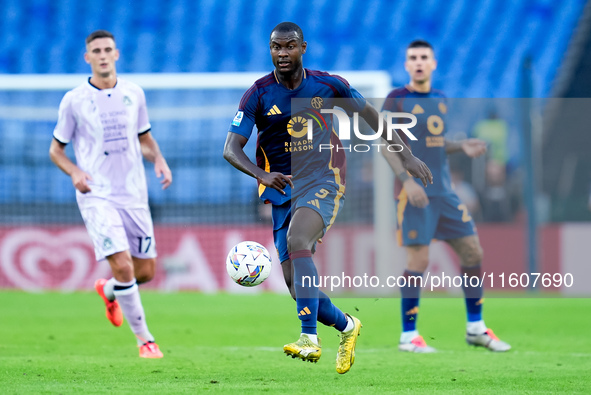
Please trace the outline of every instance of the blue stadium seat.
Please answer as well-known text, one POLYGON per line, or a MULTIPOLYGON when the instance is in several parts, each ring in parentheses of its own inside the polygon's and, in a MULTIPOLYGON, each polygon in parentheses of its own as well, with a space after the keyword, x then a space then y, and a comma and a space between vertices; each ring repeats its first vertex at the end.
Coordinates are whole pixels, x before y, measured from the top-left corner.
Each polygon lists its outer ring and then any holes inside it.
POLYGON ((154 164, 144 161, 145 165, 145 169, 147 185, 148 189, 148 196, 150 204, 162 204, 166 202, 167 195, 166 194, 167 191, 163 191, 160 184, 161 178, 159 179, 155 177, 154 168, 154 164))
POLYGON ((174 176, 174 181, 168 191, 171 196, 171 203, 190 204, 198 202, 203 195, 203 183, 200 172, 196 169, 191 167, 180 167, 174 169, 173 178, 174 176))
POLYGON ((50 163, 49 154, 49 149, 52 137, 53 128, 43 123, 33 122, 27 123, 27 131, 28 137, 26 142, 24 154, 25 154, 24 158, 31 163, 43 163, 47 164, 50 163))
POLYGON ((211 204, 226 204, 239 195, 246 192, 239 188, 234 176, 236 171, 231 165, 227 164, 222 166, 210 167, 198 174, 205 193, 203 197, 203 202, 211 204))
POLYGON ((0 153, 1 157, 5 162, 7 164, 13 164, 22 161, 24 153, 24 147, 26 146, 27 134, 25 124, 16 120, 5 120, 0 122, 0 153))
POLYGON ((235 200, 243 204, 253 203, 254 200, 258 198, 257 189, 257 181, 253 178, 245 174, 239 173, 237 170, 235 173, 235 180, 234 182, 236 185, 235 189, 241 192, 233 196, 233 200, 235 200))
POLYGON ((32 178, 33 184, 31 190, 32 196, 28 196, 33 202, 40 203, 50 201, 52 193, 52 173, 59 170, 53 166, 51 167, 48 165, 41 167, 36 167, 34 171, 30 171, 32 178))
POLYGON ((56 167, 50 168, 48 176, 50 180, 50 190, 49 201, 55 203, 72 203, 76 201, 76 193, 71 178, 56 167))
POLYGON ((18 180, 17 177, 18 175, 16 166, 10 165, 4 165, 0 167, 0 204, 9 203, 13 203, 17 199, 15 199, 18 180))
MULTIPOLYGON (((14 175, 17 180, 15 187, 15 198, 16 202, 21 203, 31 203, 35 201, 35 176, 37 173, 32 171, 32 168, 29 166, 22 165, 12 166, 12 170, 14 171, 14 175)), ((35 169, 40 171, 38 173, 42 173, 41 169, 35 169)))

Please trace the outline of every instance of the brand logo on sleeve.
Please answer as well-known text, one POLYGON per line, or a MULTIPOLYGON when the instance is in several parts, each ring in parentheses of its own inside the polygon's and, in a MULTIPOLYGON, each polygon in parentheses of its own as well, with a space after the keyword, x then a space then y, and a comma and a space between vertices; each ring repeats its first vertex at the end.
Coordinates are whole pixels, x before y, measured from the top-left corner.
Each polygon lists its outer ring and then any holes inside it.
POLYGON ((235 116, 232 122, 232 126, 240 126, 241 122, 243 118, 243 113, 242 111, 238 111, 235 116))

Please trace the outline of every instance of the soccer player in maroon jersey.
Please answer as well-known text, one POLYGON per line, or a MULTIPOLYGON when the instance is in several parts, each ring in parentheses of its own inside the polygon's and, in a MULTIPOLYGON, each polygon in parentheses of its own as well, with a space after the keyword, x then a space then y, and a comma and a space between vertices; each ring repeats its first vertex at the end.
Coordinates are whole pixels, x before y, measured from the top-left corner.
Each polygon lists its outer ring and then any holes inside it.
MULTIPOLYGON (((417 124, 412 131, 418 140, 406 141, 413 153, 423 159, 433 173, 433 184, 425 188, 406 172, 400 164, 394 162, 395 172, 398 178, 396 192, 398 219, 397 241, 407 249, 407 265, 404 274, 409 280, 401 289, 402 331, 398 350, 410 352, 427 353, 437 351, 427 344, 415 328, 419 309, 420 284, 416 278, 422 277, 429 264, 429 245, 432 239, 445 240, 460 257, 462 274, 472 277, 481 278, 482 251, 474 223, 467 209, 452 188, 447 153, 462 152, 472 158, 478 157, 486 152, 486 142, 476 139, 469 139, 455 142, 445 139, 447 105, 446 99, 442 92, 432 89, 431 76, 437 65, 432 46, 426 41, 416 40, 407 47, 405 67, 410 77, 409 85, 393 90, 386 99, 383 109, 387 111, 413 113, 417 118, 417 124)), ((463 283, 467 313, 467 325, 466 340, 468 344, 485 347, 493 351, 506 351, 510 349, 510 345, 498 339, 491 329, 487 328, 482 318, 483 289, 463 283)))
MULTIPOLYGON (((359 113, 376 131, 381 120, 377 111, 353 88, 341 77, 303 68, 302 57, 307 48, 301 27, 285 21, 274 28, 270 37, 270 51, 275 68, 273 72, 260 79, 244 94, 235 117, 231 124, 224 150, 224 157, 239 170, 258 180, 260 197, 273 205, 273 234, 286 282, 297 305, 298 316, 301 321, 301 336, 297 341, 284 346, 285 354, 315 363, 321 356, 321 347, 317 335, 317 320, 328 326, 334 326, 340 333, 341 339, 337 357, 337 373, 346 373, 355 359, 354 349, 361 325, 358 319, 342 312, 313 283, 306 286, 302 278, 317 278, 318 274, 312 258, 315 245, 333 223, 344 202, 345 178, 345 159, 343 150, 319 150, 320 145, 341 146, 333 130, 331 117, 325 117, 320 126, 314 124, 313 139, 307 137, 304 113, 309 112, 319 115, 322 108, 333 108, 336 99, 347 100, 348 111, 359 113), (257 130, 257 164, 252 163, 243 150, 256 124, 257 130), (292 108, 292 99, 307 99, 304 108, 292 108)), ((388 159, 398 162, 425 183, 432 180, 428 168, 405 148, 402 153, 389 155, 388 159)), ((404 146, 399 137, 395 135, 394 142, 404 146)))

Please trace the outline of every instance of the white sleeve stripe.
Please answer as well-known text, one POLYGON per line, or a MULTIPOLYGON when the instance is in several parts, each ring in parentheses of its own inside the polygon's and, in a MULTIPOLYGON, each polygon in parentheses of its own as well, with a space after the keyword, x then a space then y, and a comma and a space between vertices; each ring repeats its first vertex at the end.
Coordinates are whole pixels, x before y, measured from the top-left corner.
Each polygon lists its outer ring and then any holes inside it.
POLYGON ((53 136, 54 139, 63 144, 67 144, 71 141, 68 139, 66 139, 62 137, 56 135, 56 133, 54 133, 53 136))
POLYGON ((139 128, 138 133, 138 134, 142 134, 150 130, 151 128, 151 124, 149 123, 143 126, 144 127, 139 128))

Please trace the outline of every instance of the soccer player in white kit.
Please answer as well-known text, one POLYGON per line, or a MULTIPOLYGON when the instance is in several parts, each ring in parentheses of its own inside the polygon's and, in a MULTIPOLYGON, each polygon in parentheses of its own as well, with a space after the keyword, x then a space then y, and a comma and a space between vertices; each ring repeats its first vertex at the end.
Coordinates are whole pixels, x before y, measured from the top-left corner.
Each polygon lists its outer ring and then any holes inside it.
POLYGON ((151 133, 144 92, 136 84, 117 78, 115 63, 120 56, 113 35, 106 30, 98 30, 90 34, 86 39, 85 61, 91 66, 92 74, 88 81, 66 93, 59 106, 59 116, 50 149, 51 160, 63 171, 71 177, 76 190, 77 201, 81 214, 93 243, 97 261, 105 259, 109 262, 113 275, 112 279, 98 279, 94 286, 106 305, 106 315, 113 325, 120 326, 125 317, 137 339, 141 358, 159 358, 163 356, 147 326, 137 284, 150 281, 155 274, 156 250, 152 221, 148 205, 147 188, 142 156, 153 163, 157 178, 161 178, 162 189, 166 189, 172 182, 172 174, 151 133), (65 146, 72 140, 76 158, 76 165, 65 155, 65 146))

